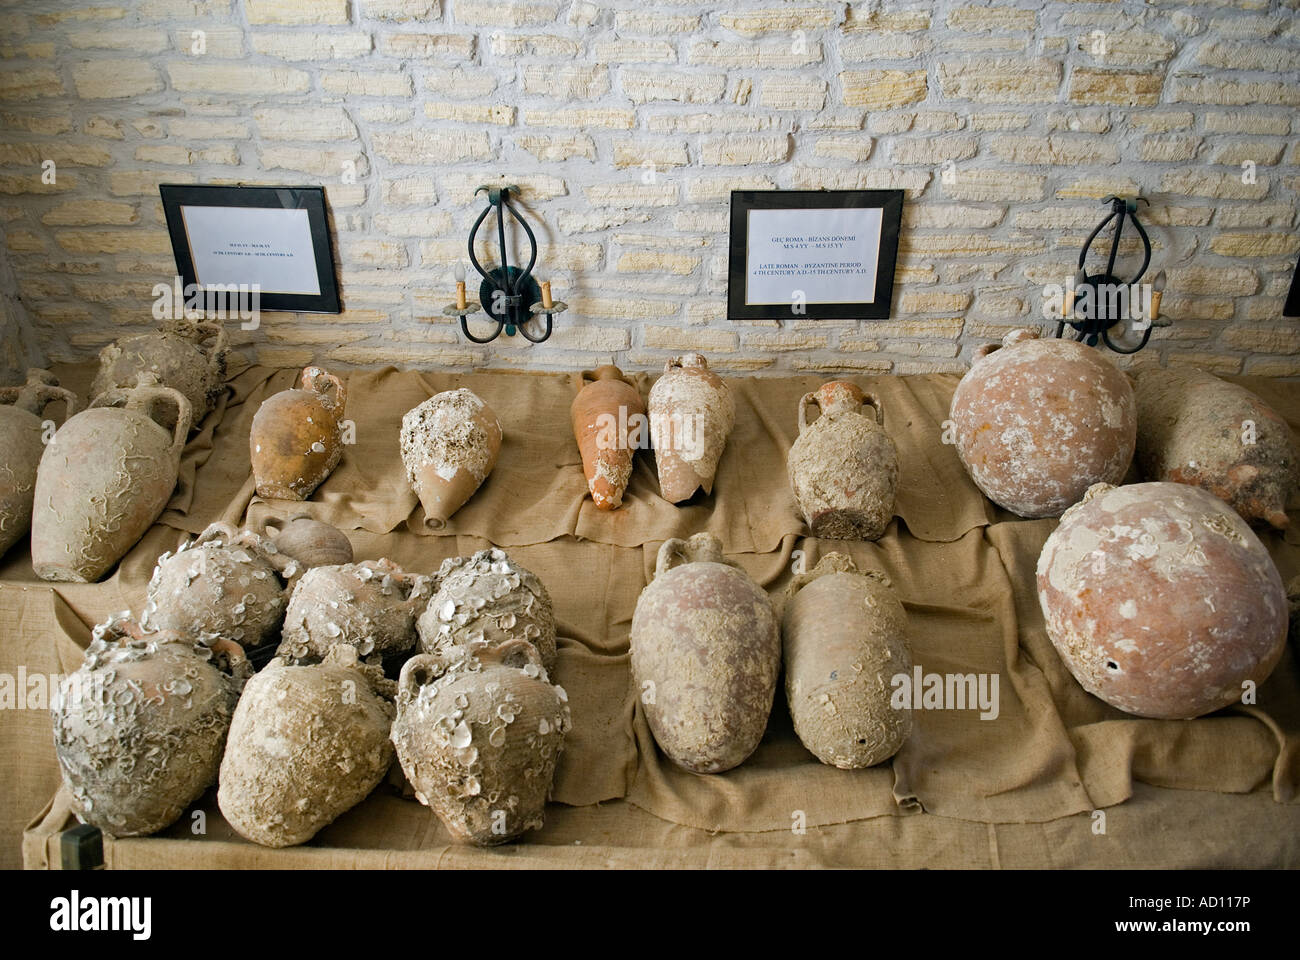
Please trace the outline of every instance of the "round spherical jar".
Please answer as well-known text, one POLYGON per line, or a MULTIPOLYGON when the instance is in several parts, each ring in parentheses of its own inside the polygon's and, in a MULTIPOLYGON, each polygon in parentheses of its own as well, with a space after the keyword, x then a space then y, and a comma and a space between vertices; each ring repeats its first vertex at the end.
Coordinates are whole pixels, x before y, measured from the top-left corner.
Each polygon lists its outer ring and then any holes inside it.
POLYGON ((990 500, 1023 517, 1059 516, 1064 509, 1077 502, 1092 483, 1121 483, 1130 465, 1136 444, 1136 407, 1133 390, 1126 376, 1092 348, 1070 339, 1038 339, 1034 331, 1018 330, 1008 333, 1001 347, 984 348, 954 392, 950 415, 955 431, 957 452, 973 481, 990 500))
POLYGON ((1262 684, 1279 661, 1286 641, 1289 606, 1278 571, 1258 538, 1233 510, 1209 492, 1182 484, 1159 482, 1115 487, 1102 483, 1090 489, 1082 502, 1067 511, 1043 548, 1037 567, 1037 585, 1048 634, 1063 661, 1085 690, 1125 712, 1152 718, 1179 719, 1198 717, 1240 700, 1247 683, 1262 684))

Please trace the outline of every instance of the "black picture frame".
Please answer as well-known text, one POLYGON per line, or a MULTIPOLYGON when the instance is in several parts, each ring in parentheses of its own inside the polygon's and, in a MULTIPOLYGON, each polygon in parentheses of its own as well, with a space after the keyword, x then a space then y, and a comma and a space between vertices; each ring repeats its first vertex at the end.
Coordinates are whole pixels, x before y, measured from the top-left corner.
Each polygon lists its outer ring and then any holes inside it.
POLYGON ((1297 263, 1287 298, 1283 310, 1283 316, 1290 317, 1300 317, 1300 259, 1297 263))
POLYGON ((160 184, 159 189, 178 273, 186 287, 197 282, 193 256, 182 212, 183 207, 201 206, 276 209, 301 209, 307 212, 319 289, 317 295, 264 291, 259 294, 259 309, 309 313, 342 313, 336 276, 333 243, 328 224, 324 188, 320 186, 225 186, 182 184, 160 184))
POLYGON ((886 319, 890 318, 904 194, 903 190, 741 190, 731 192, 728 288, 728 317, 733 320, 780 319, 794 315, 808 319, 886 319), (810 299, 801 304, 802 310, 796 314, 791 303, 747 303, 749 213, 753 210, 817 210, 846 208, 881 208, 883 212, 874 291, 860 302, 818 302, 810 299))

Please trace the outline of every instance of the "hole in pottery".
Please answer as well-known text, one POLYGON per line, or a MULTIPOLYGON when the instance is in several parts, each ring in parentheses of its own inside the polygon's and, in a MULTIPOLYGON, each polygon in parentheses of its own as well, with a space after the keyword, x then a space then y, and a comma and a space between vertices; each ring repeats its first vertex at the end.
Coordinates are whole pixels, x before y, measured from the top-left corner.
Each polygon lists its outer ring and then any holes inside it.
POLYGON ((1112 660, 1108 660, 1106 664, 1107 669, 1113 672, 1118 672, 1120 668, 1116 662, 1112 660))

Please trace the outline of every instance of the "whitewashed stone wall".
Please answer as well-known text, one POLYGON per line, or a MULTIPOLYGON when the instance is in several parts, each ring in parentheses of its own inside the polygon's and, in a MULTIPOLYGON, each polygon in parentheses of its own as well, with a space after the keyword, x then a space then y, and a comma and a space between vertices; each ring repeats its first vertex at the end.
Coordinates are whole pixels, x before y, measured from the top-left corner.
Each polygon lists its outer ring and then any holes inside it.
POLYGON ((109 339, 150 325, 151 286, 175 273, 156 188, 160 182, 324 183, 332 207, 346 310, 340 317, 268 314, 257 332, 231 332, 265 363, 576 368, 612 357, 629 368, 656 367, 672 353, 699 348, 724 370, 903 372, 964 369, 968 349, 1039 315, 1043 285, 1070 277, 1079 243, 1104 212, 1098 200, 1113 192, 1148 195, 1156 261, 1171 272, 1164 313, 1177 321, 1141 356, 1235 372, 1300 376, 1300 328, 1280 312, 1300 240, 1295 225, 1300 173, 1300 22, 1296 0, 859 3, 763 0, 709 4, 662 0, 208 0, 70 3, 8 1, 0 7, 0 230, 23 303, 51 359, 89 356, 109 339), (909 197, 891 321, 734 324, 725 319, 727 196, 735 188, 905 188, 909 197), (467 343, 441 315, 478 204, 473 188, 498 175, 522 185, 543 240, 542 265, 571 308, 545 346, 503 337, 486 348, 467 343))

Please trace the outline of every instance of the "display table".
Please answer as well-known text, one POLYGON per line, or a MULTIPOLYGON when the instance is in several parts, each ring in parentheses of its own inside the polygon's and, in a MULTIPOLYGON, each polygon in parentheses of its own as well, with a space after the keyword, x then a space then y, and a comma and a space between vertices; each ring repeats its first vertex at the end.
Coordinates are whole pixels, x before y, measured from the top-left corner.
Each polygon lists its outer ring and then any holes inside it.
MULTIPOLYGON (((222 820, 211 790, 191 813, 158 837, 104 841, 109 867, 474 866, 1300 866, 1300 673, 1293 643, 1253 706, 1238 706, 1192 722, 1129 717, 1086 694, 1064 668, 1046 636, 1033 585, 1037 556, 1055 520, 1020 520, 992 506, 964 474, 953 447, 940 438, 956 376, 852 378, 879 396, 901 461, 897 516, 880 542, 866 543, 808 539, 790 493, 784 456, 795 436, 798 401, 820 378, 731 378, 738 415, 712 494, 676 508, 658 498, 651 454, 640 454, 623 509, 598 512, 588 497, 567 410, 577 386, 570 376, 507 373, 439 374, 388 369, 349 376, 347 414, 356 434, 339 467, 306 504, 256 499, 249 474, 248 429, 260 400, 292 384, 296 371, 250 367, 233 374, 227 396, 187 445, 177 493, 156 525, 102 584, 46 584, 34 579, 22 544, 0 562, 0 673, 46 675, 74 670, 93 624, 122 609, 139 610, 155 559, 216 519, 252 524, 305 511, 346 531, 360 560, 388 556, 410 572, 432 572, 444 559, 495 544, 539 576, 552 595, 560 633, 556 680, 569 691, 574 719, 543 829, 504 849, 454 847, 432 812, 407 798, 399 769, 366 800, 302 847, 272 851, 241 840, 222 820), (792 575, 833 549, 886 572, 909 613, 914 663, 926 673, 973 674, 998 683, 996 717, 980 719, 980 710, 917 710, 912 736, 891 763, 863 771, 841 771, 820 764, 797 742, 780 692, 760 749, 741 767, 715 777, 687 774, 659 755, 636 703, 627 654, 631 616, 662 540, 703 530, 719 535, 729 554, 777 598, 792 575), (437 535, 426 529, 397 452, 401 414, 437 391, 467 386, 494 407, 506 431, 498 466, 480 492, 437 535)), ((0 713, 0 866, 58 867, 58 833, 75 822, 61 793, 45 709, 0 713)), ((1290 421, 1300 428, 1300 384, 1241 379, 1290 421)), ((1285 582, 1300 572, 1300 539, 1262 532, 1285 582)), ((83 397, 93 368, 81 364, 55 371, 83 397)))

